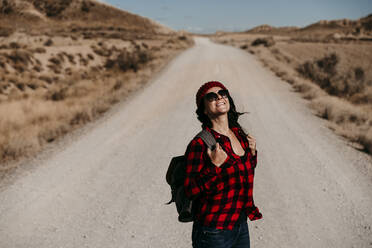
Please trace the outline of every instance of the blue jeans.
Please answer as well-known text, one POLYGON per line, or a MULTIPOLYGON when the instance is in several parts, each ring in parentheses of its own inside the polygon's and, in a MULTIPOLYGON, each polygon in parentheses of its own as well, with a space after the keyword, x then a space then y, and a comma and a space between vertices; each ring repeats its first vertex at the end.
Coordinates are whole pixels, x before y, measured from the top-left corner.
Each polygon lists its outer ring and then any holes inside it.
POLYGON ((192 234, 192 247, 195 248, 250 248, 250 240, 247 221, 235 226, 232 230, 223 230, 205 226, 203 226, 196 222, 193 223, 192 234))

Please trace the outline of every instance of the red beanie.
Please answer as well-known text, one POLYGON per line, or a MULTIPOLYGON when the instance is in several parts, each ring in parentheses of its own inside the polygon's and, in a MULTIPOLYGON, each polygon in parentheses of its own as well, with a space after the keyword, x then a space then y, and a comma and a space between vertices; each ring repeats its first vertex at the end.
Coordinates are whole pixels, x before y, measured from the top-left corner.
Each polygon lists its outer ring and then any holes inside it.
POLYGON ((208 82, 203 84, 199 89, 196 95, 196 102, 198 109, 201 103, 203 98, 208 90, 213 87, 219 87, 225 90, 226 90, 226 88, 221 82, 217 81, 210 81, 208 82))

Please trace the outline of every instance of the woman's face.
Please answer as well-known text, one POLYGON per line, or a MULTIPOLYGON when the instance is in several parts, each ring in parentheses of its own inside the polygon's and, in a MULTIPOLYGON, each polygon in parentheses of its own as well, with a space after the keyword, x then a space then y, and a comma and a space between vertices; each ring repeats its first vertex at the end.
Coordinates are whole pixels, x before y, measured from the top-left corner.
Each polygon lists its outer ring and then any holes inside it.
POLYGON ((214 92, 219 97, 216 99, 209 99, 208 101, 207 97, 204 97, 204 104, 205 108, 204 109, 204 113, 209 117, 218 116, 223 114, 227 114, 230 108, 229 100, 227 95, 223 96, 221 96, 218 92, 223 89, 219 87, 212 87, 207 91, 205 95, 206 95, 211 92, 214 92))

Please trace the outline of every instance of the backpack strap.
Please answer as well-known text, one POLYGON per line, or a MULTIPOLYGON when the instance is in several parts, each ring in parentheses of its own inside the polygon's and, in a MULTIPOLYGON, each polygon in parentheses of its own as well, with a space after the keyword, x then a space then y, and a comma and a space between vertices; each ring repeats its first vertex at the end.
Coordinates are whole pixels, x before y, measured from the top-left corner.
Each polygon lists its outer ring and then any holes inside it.
POLYGON ((200 137, 208 147, 212 150, 214 150, 216 146, 216 141, 213 135, 208 131, 204 129, 196 135, 196 137, 200 137))

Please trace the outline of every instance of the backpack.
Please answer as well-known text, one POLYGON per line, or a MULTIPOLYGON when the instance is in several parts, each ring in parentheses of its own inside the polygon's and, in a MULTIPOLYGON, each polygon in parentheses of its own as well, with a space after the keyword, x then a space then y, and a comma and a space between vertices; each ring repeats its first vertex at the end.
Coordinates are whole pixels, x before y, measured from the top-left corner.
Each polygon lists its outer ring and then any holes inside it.
MULTIPOLYGON (((172 199, 167 203, 167 205, 175 202, 178 214, 179 214, 178 219, 181 222, 189 222, 193 221, 194 214, 193 211, 193 200, 188 199, 185 193, 184 188, 184 182, 186 174, 186 158, 183 154, 182 156, 177 156, 172 158, 167 171, 166 176, 166 182, 170 185, 171 189, 171 193, 172 199)), ((214 150, 216 145, 216 141, 211 133, 203 129, 203 130, 196 135, 196 137, 200 137, 208 147, 212 150, 214 150)))

